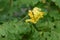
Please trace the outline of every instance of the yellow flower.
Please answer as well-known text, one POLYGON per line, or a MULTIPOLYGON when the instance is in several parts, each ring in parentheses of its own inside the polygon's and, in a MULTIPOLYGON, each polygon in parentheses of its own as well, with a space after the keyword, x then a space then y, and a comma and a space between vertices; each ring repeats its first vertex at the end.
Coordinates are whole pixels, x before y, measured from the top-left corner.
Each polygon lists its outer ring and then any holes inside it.
POLYGON ((36 22, 41 18, 43 18, 44 12, 41 12, 41 9, 37 7, 36 7, 34 8, 32 9, 34 10, 29 10, 28 16, 29 14, 30 19, 27 19, 26 22, 38 23, 36 22))

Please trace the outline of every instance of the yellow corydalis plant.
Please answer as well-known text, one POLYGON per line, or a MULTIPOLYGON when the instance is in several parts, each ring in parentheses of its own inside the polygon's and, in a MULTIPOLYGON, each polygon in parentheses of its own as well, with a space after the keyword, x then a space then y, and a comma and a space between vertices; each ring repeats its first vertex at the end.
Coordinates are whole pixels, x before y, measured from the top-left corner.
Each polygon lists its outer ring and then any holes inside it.
POLYGON ((38 23, 36 22, 41 18, 43 18, 44 12, 41 12, 41 9, 37 7, 36 7, 34 8, 32 9, 34 10, 29 10, 28 16, 29 14, 30 19, 27 19, 26 22, 38 23))

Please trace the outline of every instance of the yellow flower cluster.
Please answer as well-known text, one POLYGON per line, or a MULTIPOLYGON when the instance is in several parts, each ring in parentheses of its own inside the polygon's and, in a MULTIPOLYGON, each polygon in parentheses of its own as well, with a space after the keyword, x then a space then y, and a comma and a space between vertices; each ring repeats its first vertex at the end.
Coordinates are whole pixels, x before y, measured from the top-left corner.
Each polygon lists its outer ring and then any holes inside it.
POLYGON ((41 12, 41 9, 37 7, 36 7, 34 8, 32 9, 34 10, 29 10, 28 16, 29 14, 30 19, 27 19, 26 22, 38 23, 36 22, 41 18, 43 18, 44 12, 41 12))

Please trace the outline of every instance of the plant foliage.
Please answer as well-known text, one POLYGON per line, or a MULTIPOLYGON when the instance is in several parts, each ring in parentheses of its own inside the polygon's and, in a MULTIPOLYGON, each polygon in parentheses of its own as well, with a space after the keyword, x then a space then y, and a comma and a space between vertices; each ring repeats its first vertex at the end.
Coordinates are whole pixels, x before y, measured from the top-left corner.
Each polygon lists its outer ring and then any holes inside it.
POLYGON ((0 40, 60 40, 60 0, 0 0, 0 40), (34 8, 36 7, 41 8, 42 12, 45 12, 44 17, 38 20, 36 24, 34 24, 30 22, 26 23, 25 20, 29 18, 28 11, 33 9, 34 8))

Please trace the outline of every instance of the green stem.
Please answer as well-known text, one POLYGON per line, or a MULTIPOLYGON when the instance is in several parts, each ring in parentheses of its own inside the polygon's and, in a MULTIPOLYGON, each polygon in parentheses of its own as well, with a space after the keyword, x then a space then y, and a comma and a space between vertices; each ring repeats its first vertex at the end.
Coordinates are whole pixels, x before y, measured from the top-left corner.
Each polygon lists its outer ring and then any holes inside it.
POLYGON ((27 15, 22 19, 21 18, 20 22, 27 18, 29 16, 27 15))
POLYGON ((14 6, 13 5, 13 0, 10 0, 10 7, 14 6))
POLYGON ((37 26, 35 25, 37 24, 33 24, 34 28, 38 31, 40 32, 42 30, 38 30, 37 26))

